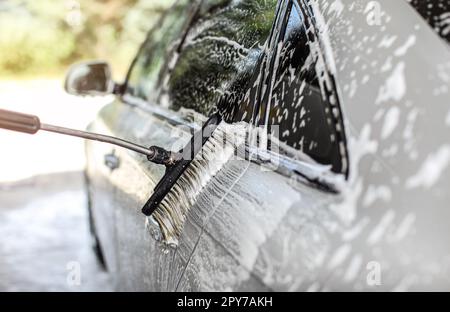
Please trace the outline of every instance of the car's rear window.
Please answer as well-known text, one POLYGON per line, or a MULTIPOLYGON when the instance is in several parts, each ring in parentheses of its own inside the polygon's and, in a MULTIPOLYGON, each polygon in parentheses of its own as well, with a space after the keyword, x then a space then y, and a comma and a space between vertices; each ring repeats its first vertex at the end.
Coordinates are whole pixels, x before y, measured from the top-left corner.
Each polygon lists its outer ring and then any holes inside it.
POLYGON ((416 10, 430 25, 443 39, 450 43, 450 0, 407 0, 416 10))

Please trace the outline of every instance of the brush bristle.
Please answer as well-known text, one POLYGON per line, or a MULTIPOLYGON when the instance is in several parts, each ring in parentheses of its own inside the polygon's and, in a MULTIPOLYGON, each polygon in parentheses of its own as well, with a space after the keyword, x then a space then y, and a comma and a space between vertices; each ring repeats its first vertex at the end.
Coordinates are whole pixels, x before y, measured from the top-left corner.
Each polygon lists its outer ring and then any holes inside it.
POLYGON ((195 157, 163 200, 153 214, 154 219, 158 222, 166 244, 172 246, 176 246, 183 230, 183 226, 189 213, 189 209, 195 204, 198 196, 207 184, 236 153, 237 148, 241 146, 245 141, 245 136, 246 130, 243 125, 230 125, 222 122, 203 146, 201 150, 195 157))

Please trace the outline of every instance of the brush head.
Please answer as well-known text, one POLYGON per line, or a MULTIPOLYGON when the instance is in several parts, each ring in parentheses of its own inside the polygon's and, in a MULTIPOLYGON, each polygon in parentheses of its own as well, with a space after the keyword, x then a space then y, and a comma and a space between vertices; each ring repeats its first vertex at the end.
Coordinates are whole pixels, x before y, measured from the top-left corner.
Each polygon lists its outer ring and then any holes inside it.
MULTIPOLYGON (((178 241, 182 234, 184 225, 191 209, 194 207, 200 195, 211 180, 234 156, 244 152, 246 127, 235 125, 230 125, 222 121, 197 152, 193 160, 180 163, 178 167, 167 170, 181 170, 176 172, 177 178, 174 180, 170 180, 170 189, 158 203, 157 207, 154 206, 156 202, 148 203, 155 209, 149 218, 152 224, 157 223, 161 233, 160 237, 167 246, 178 246, 178 241), (183 170, 181 174, 178 173, 183 170)), ((175 174, 173 171, 170 175, 166 175, 166 179, 171 179, 175 174)))
POLYGON ((193 136, 191 140, 181 152, 182 158, 177 161, 173 164, 167 167, 165 174, 156 187, 151 197, 142 209, 142 212, 147 216, 151 216, 155 211, 161 202, 169 192, 186 169, 211 136, 221 121, 221 118, 219 114, 215 114, 209 118, 200 131, 196 132, 193 136))

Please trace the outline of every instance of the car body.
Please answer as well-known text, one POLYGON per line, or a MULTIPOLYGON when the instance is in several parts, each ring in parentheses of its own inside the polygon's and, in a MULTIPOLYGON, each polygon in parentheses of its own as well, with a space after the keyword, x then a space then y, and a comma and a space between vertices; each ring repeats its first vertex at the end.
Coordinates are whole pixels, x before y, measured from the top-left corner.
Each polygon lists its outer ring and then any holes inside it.
POLYGON ((171 291, 197 291, 254 290, 271 291, 335 290, 441 290, 450 288, 449 202, 450 172, 450 100, 450 48, 406 0, 371 2, 356 0, 281 1, 269 0, 215 1, 180 1, 163 16, 142 47, 116 100, 101 111, 89 130, 121 137, 145 146, 156 145, 170 149, 188 142, 192 132, 213 112, 219 111, 227 124, 245 124, 265 129, 279 141, 277 150, 256 151, 253 159, 235 157, 220 164, 220 168, 209 176, 201 172, 202 184, 190 186, 179 180, 183 195, 173 205, 187 205, 181 233, 170 246, 156 219, 143 216, 141 210, 164 174, 164 167, 150 163, 142 155, 91 142, 87 143, 87 176, 92 224, 108 269, 118 290, 171 291))

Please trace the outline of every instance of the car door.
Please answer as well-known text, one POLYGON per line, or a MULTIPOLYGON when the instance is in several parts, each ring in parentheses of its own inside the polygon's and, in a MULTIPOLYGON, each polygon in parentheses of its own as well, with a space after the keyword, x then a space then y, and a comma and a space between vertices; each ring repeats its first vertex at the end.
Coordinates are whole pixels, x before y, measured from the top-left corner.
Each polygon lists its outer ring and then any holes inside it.
MULTIPOLYGON (((221 94, 234 87, 235 103, 248 96, 243 92, 247 87, 240 87, 243 81, 248 85, 255 84, 257 73, 254 67, 262 61, 263 45, 271 31, 277 5, 277 1, 245 1, 236 4, 229 1, 200 1, 193 4, 186 1, 179 1, 168 14, 168 22, 163 21, 161 29, 164 39, 151 33, 130 73, 125 94, 122 99, 124 103, 115 103, 105 109, 100 115, 100 119, 105 121, 114 134, 145 145, 159 145, 173 150, 180 149, 190 140, 193 129, 197 129, 206 116, 218 106, 221 94), (174 34, 173 39, 168 39, 167 29, 174 34), (176 16, 177 6, 183 14, 176 16), (254 20, 259 16, 260 20, 257 25, 254 20), (180 24, 178 33, 173 30, 180 24), (243 79, 250 77, 249 82, 243 79)), ((175 290, 178 282, 178 273, 185 267, 195 243, 196 235, 187 233, 174 250, 158 239, 159 227, 153 219, 147 219, 139 211, 164 173, 164 168, 148 163, 144 157, 123 151, 115 151, 121 166, 112 172, 109 178, 115 189, 115 217, 116 221, 119 288, 139 290, 175 290)), ((229 109, 229 117, 246 114, 238 109, 229 109)), ((249 103, 245 109, 251 110, 249 103)))
MULTIPOLYGON (((244 145, 246 152, 222 163, 214 175, 208 176, 200 171, 197 176, 204 182, 193 190, 189 180, 180 181, 184 198, 195 193, 191 200, 172 203, 178 210, 187 211, 182 223, 181 234, 173 239, 177 243, 170 247, 155 218, 145 218, 139 211, 164 173, 164 168, 148 163, 145 158, 125 151, 115 151, 120 164, 108 177, 114 188, 114 204, 119 288, 130 290, 282 290, 299 284, 311 267, 326 254, 327 233, 315 219, 320 215, 329 216, 326 203, 334 200, 333 176, 345 174, 345 153, 337 133, 340 123, 339 115, 329 123, 330 100, 321 101, 323 82, 314 79, 316 72, 303 73, 308 57, 293 65, 283 59, 292 54, 301 55, 302 46, 292 49, 288 45, 299 41, 297 32, 291 40, 284 40, 292 25, 301 21, 301 15, 292 18, 293 1, 201 1, 194 5, 179 31, 162 50, 161 58, 155 57, 155 47, 147 41, 130 74, 126 93, 122 99, 124 103, 113 103, 101 113, 99 123, 104 122, 113 134, 146 145, 158 145, 173 149, 180 148, 189 141, 192 133, 210 113, 220 110, 226 123, 243 124, 252 133, 270 133, 271 137, 261 150, 252 140, 244 145), (312 124, 324 129, 317 133, 312 130, 312 124), (281 129, 284 135, 276 138, 281 129), (302 106, 307 112, 300 114, 302 106), (306 98, 304 105, 299 99, 306 98)), ((180 216, 168 213, 167 223, 180 216)), ((177 28, 169 23, 171 31, 177 28)))
POLYGON ((332 205, 339 202, 339 183, 345 181, 348 168, 344 127, 334 80, 325 59, 308 4, 294 1, 280 1, 272 32, 266 44, 268 53, 266 61, 262 62, 258 97, 253 109, 253 118, 249 121, 255 126, 260 140, 256 142, 248 141, 248 157, 238 157, 225 163, 214 177, 210 179, 191 208, 191 213, 185 224, 185 233, 195 237, 192 251, 177 278, 176 290, 269 290, 286 291, 315 289, 317 282, 325 281, 334 268, 327 266, 330 254, 339 243, 333 239, 333 231, 341 226, 331 209, 332 205))

